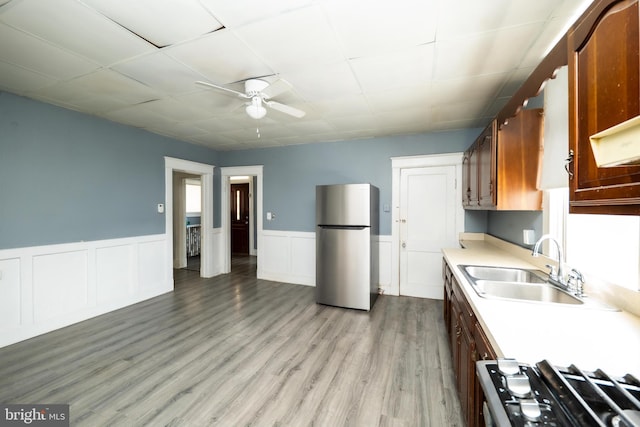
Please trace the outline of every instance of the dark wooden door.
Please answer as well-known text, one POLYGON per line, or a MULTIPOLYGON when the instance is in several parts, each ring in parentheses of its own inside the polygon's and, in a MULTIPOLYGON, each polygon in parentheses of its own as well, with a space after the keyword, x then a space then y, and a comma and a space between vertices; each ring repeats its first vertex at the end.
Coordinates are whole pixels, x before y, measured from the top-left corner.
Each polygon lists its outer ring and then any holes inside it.
POLYGON ((249 254, 249 183, 231 184, 230 204, 231 208, 231 252, 234 254, 249 254))

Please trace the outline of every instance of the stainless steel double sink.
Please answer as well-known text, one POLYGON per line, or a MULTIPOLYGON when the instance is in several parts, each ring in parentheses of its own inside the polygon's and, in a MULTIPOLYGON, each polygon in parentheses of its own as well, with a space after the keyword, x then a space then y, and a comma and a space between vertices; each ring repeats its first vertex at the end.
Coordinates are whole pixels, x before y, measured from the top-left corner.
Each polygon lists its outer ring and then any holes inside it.
POLYGON ((547 276, 543 271, 516 268, 469 265, 460 265, 461 271, 469 280, 473 288, 478 295, 485 298, 505 299, 547 303, 552 303, 576 305, 583 305, 585 301, 563 290, 547 281, 547 276))

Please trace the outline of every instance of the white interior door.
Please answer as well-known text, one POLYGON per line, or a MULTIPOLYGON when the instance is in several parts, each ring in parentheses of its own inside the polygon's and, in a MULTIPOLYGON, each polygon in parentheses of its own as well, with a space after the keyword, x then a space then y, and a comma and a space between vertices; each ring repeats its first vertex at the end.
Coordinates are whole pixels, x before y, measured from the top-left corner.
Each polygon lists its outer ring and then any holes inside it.
POLYGON ((443 285, 441 277, 442 247, 455 247, 457 243, 456 216, 456 167, 452 165, 401 169, 400 174, 400 272, 400 295, 439 299, 443 299, 443 285))

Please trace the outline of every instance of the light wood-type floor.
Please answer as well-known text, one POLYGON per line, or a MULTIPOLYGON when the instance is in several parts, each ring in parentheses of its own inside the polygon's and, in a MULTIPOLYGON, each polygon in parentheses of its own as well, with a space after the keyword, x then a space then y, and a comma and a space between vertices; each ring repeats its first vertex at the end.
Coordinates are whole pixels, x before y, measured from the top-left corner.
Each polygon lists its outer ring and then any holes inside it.
POLYGON ((175 270, 176 291, 0 350, 0 403, 70 403, 71 426, 163 426, 461 426, 460 410, 454 387, 449 352, 442 320, 441 301, 401 297, 381 296, 370 313, 315 304, 313 287, 258 280, 249 259, 234 260, 234 273, 202 280, 195 271, 175 270))

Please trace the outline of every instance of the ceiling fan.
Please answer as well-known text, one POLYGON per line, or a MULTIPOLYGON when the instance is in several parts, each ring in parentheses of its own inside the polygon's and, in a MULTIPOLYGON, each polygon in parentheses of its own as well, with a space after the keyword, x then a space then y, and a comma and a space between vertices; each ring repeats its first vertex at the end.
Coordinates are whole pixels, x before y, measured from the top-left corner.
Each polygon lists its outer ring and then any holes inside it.
POLYGON ((245 86, 245 93, 212 83, 201 81, 196 81, 196 84, 228 93, 247 100, 245 110, 248 116, 254 119, 260 119, 264 117, 267 111, 264 105, 273 109, 297 118, 301 118, 305 116, 305 112, 296 108, 271 100, 275 96, 291 89, 292 87, 289 83, 281 79, 272 83, 259 79, 249 79, 244 82, 245 86))

